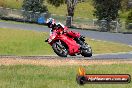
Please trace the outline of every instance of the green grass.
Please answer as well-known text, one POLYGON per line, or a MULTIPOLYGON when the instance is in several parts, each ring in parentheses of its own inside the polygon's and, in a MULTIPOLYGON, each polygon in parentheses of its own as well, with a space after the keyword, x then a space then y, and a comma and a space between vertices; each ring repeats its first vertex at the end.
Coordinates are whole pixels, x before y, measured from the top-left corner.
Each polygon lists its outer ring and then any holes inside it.
MULTIPOLYGON (((92 5, 93 1, 91 0, 86 0, 87 2, 78 3, 75 9, 74 19, 73 24, 79 24, 83 25, 81 24, 93 25, 93 19, 97 19, 95 18, 97 17, 93 16, 94 10, 93 3, 92 5)), ((66 4, 62 5, 59 7, 58 8, 51 5, 46 2, 45 5, 46 5, 48 9, 51 14, 55 14, 57 15, 52 15, 52 18, 56 19, 56 20, 65 24, 67 11, 67 7, 66 4)), ((23 0, 3 0, 1 1, 0 2, 0 6, 11 8, 21 9, 22 8, 23 0)), ((129 12, 128 10, 127 12, 125 11, 123 12, 119 11, 119 15, 121 22, 125 22, 128 14, 129 12)), ((124 24, 121 28, 120 32, 131 32, 131 30, 127 30, 125 27, 125 26, 124 24)))
POLYGON ((122 18, 121 21, 126 21, 126 19, 130 11, 123 11, 121 12, 120 10, 119 14, 120 12, 120 16, 118 17, 122 18))
POLYGON ((132 51, 132 47, 130 47, 126 45, 118 43, 103 41, 91 40, 89 39, 87 40, 89 44, 90 44, 92 48, 94 53, 99 53, 97 54, 102 53, 112 53, 123 52, 127 52, 132 51))
MULTIPOLYGON (((90 19, 96 18, 93 16, 93 12, 94 8, 92 4, 92 0, 87 0, 87 2, 79 3, 78 4, 75 11, 75 17, 92 18, 90 19)), ((11 8, 21 9, 20 8, 22 7, 23 1, 24 0, 1 0, 0 2, 0 6, 11 8)), ((63 5, 57 8, 51 5, 46 3, 47 6, 50 13, 57 14, 58 15, 62 15, 66 16, 67 12, 67 8, 66 5, 63 5)), ((120 16, 122 19, 121 20, 125 21, 125 20, 127 16, 128 12, 120 12, 120 16)))
POLYGON ((24 0, 1 0, 0 2, 0 6, 5 7, 11 8, 20 9, 22 7, 23 1, 24 0))
MULTIPOLYGON (((92 4, 92 0, 85 0, 88 2, 78 3, 78 4, 75 11, 75 17, 90 18, 92 19, 96 17, 93 16, 93 12, 94 8, 92 4)), ((1 0, 0 2, 0 6, 11 8, 21 9, 20 8, 22 7, 23 1, 24 0, 1 0)), ((46 3, 47 6, 50 13, 57 14, 58 15, 62 15, 66 16, 67 12, 67 8, 66 5, 63 5, 57 8, 51 5, 46 3)), ((128 13, 129 11, 128 12, 124 11, 126 12, 120 12, 120 17, 122 21, 125 21, 128 13)), ((63 20, 63 17, 62 18, 63 20)))
POLYGON ((42 33, 34 31, 18 30, 2 29, 0 29, 0 54, 3 55, 44 55, 53 54, 53 53, 50 47, 47 43, 44 42, 44 39, 46 39, 48 35, 46 33, 42 33))
MULTIPOLYGON (((132 88, 132 83, 126 84, 87 84, 83 86, 78 85, 75 80, 76 79, 76 75, 78 71, 78 67, 80 66, 62 66, 54 67, 40 66, 26 65, 22 65, 6 66, 2 65, 1 67, 0 65, 0 88, 107 88, 132 88)), ((85 66, 87 72, 85 73, 90 74, 128 74, 132 75, 132 73, 131 64, 114 64, 110 65, 93 65, 85 66)))
MULTIPOLYGON (((87 2, 81 3, 78 4, 75 11, 75 17, 91 18, 95 18, 93 15, 93 11, 94 9, 91 3, 92 3, 91 0, 90 1, 88 0, 87 2)), ((23 0, 3 0, 5 1, 0 1, 0 6, 11 8, 13 8, 20 9, 22 6, 23 0)), ((63 5, 57 8, 53 6, 46 3, 47 6, 50 13, 57 14, 58 15, 62 15, 66 16, 67 12, 67 8, 66 5, 63 5)))
MULTIPOLYGON (((92 2, 84 2, 82 3, 78 3, 78 4, 75 10, 75 16, 73 17, 78 17, 87 18, 91 18, 91 19, 96 17, 93 16, 93 12, 94 8, 91 3, 92 2)), ((65 17, 67 13, 67 9, 66 5, 63 5, 59 7, 58 8, 54 7, 53 6, 48 4, 47 7, 48 5, 49 12, 59 15, 64 15, 65 17)))
MULTIPOLYGON (((50 45, 44 42, 45 39, 48 38, 48 34, 43 32, 32 31, 24 30, 7 29, 0 28, 0 55, 49 55, 54 54, 54 53, 50 45)), ((100 54, 98 53, 110 53, 123 52, 127 52, 132 51, 132 47, 127 46, 127 45, 115 43, 109 42, 98 41, 89 39, 87 39, 86 42, 88 42, 92 47, 94 55, 96 53, 100 54)))

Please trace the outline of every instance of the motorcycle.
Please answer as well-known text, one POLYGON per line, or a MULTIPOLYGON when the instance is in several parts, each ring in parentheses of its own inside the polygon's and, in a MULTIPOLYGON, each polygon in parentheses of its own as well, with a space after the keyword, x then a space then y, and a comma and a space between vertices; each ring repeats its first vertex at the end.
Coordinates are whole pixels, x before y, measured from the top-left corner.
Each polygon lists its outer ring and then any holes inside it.
POLYGON ((67 36, 67 34, 65 32, 54 30, 50 36, 47 40, 48 44, 49 44, 53 47, 52 48, 57 55, 61 57, 67 57, 68 55, 72 56, 81 55, 85 57, 91 57, 92 55, 92 48, 86 43, 85 42, 85 37, 81 36, 80 39, 83 43, 83 44, 82 46, 76 42, 74 38, 67 36), (83 48, 80 47, 84 46, 83 47, 83 48))

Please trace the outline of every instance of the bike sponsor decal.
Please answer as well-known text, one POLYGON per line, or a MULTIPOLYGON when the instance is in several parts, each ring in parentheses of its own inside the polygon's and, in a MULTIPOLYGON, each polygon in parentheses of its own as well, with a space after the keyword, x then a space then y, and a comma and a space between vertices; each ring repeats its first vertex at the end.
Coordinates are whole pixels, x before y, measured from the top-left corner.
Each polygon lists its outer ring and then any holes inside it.
POLYGON ((85 73, 85 69, 81 67, 80 66, 79 71, 76 78, 77 83, 81 85, 85 84, 94 83, 130 83, 131 79, 131 76, 128 74, 87 74, 85 73))

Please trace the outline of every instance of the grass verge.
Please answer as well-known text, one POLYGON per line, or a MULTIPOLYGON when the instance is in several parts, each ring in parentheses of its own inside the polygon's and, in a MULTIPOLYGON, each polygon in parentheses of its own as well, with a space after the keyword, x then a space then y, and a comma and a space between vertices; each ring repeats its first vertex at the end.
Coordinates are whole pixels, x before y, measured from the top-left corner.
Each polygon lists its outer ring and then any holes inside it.
POLYGON ((46 34, 48 33, 42 33, 35 31, 18 30, 2 29, 0 29, 0 34, 1 32, 0 39, 0 54, 3 55, 48 55, 53 54, 53 53, 49 45, 44 42, 44 39, 46 39, 48 35, 46 34))
MULTIPOLYGON (((49 55, 54 54, 53 50, 51 49, 50 45, 49 45, 43 41, 47 38, 48 38, 48 34, 43 32, 43 33, 41 32, 25 30, 21 30, 9 29, 0 28, 0 55, 49 55)), ((99 41, 87 39, 86 42, 88 42, 92 47, 94 55, 96 53, 100 54, 98 53, 110 53, 123 52, 127 52, 132 51, 132 47, 130 47, 126 45, 116 43, 106 42, 99 41)))
MULTIPOLYGON (((58 66, 52 67, 48 66, 44 66, 26 65, 21 65, 7 66, 1 65, 0 68, 0 88, 107 88, 130 88, 132 87, 132 83, 126 84, 87 84, 83 86, 78 85, 75 80, 78 69, 79 66, 58 66)), ((113 64, 111 65, 93 65, 85 66, 88 75, 89 74, 128 74, 132 75, 132 73, 131 64, 113 64)))
POLYGON ((125 52, 131 52, 132 51, 132 47, 129 46, 124 44, 117 43, 104 41, 87 39, 87 43, 91 45, 92 48, 94 53, 98 54, 107 53, 112 53, 125 52))

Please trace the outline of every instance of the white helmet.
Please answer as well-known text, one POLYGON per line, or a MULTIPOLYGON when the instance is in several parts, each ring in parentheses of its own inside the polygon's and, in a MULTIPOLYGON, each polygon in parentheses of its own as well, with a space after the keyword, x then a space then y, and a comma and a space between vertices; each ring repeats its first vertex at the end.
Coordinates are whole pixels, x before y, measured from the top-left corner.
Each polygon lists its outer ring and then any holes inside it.
POLYGON ((46 23, 50 29, 51 28, 55 25, 55 20, 53 18, 49 18, 50 19, 47 19, 46 23))

